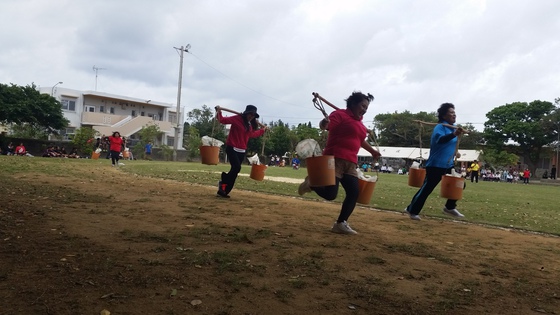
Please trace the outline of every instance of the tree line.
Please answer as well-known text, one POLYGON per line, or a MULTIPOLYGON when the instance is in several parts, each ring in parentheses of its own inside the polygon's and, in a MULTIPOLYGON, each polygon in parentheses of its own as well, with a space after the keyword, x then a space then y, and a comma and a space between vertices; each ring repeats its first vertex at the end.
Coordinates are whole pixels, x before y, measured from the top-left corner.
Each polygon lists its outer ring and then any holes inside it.
MULTIPOLYGON (((551 155, 551 151, 559 148, 560 118, 560 97, 553 102, 537 100, 530 102, 517 102, 497 106, 486 114, 487 119, 482 132, 473 132, 461 138, 460 149, 482 149, 484 160, 492 165, 503 166, 515 164, 520 156, 533 172, 540 157, 551 155)), ((41 94, 35 85, 21 86, 13 84, 0 84, 0 123, 9 128, 12 135, 23 138, 46 139, 49 135, 57 133, 67 127, 69 122, 64 116, 60 102, 48 94, 41 94)), ((405 112, 384 113, 376 115, 373 122, 377 143, 382 146, 419 147, 429 147, 431 134, 433 127, 417 123, 416 121, 437 123, 437 114, 433 112, 421 112, 415 113, 405 112)), ((286 152, 294 152, 297 143, 304 139, 315 139, 324 148, 326 140, 326 132, 312 126, 311 122, 295 125, 278 120, 266 122, 270 129, 263 137, 249 140, 248 154, 257 154, 261 156, 282 155, 286 152)), ((226 138, 225 127, 214 119, 215 113, 212 108, 202 104, 202 107, 188 112, 184 130, 184 142, 192 158, 197 157, 201 137, 206 135, 225 142, 226 138)), ((87 147, 87 140, 91 135, 87 130, 77 130, 79 145, 87 147)), ((467 123, 461 126, 470 130, 475 130, 471 124, 467 123)))

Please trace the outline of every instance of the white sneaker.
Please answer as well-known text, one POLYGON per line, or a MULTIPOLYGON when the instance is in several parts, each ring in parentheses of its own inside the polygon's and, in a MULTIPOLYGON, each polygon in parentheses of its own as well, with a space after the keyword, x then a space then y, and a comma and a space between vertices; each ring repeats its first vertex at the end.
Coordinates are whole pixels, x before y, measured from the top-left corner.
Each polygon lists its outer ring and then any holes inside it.
POLYGON ((358 234, 357 232, 350 227, 346 221, 344 221, 340 223, 335 222, 331 230, 333 233, 344 234, 352 234, 350 235, 358 234))
POLYGON ((298 189, 298 194, 300 195, 304 195, 304 194, 312 191, 309 184, 309 179, 307 175, 305 179, 299 186, 298 189))
POLYGON ((464 218, 464 215, 460 213, 457 209, 447 209, 445 206, 443 209, 443 213, 459 218, 464 218))
POLYGON ((409 215, 410 219, 420 221, 421 219, 422 218, 418 215, 412 214, 408 211, 408 208, 405 208, 404 211, 409 215))

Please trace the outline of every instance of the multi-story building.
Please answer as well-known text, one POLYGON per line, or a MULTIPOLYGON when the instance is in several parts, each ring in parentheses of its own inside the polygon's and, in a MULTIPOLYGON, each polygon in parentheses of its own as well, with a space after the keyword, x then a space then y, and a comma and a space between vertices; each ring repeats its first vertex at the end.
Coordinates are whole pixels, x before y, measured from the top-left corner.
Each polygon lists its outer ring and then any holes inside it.
POLYGON ((155 145, 166 145, 174 147, 176 128, 179 128, 179 136, 178 149, 183 150, 183 122, 182 115, 178 115, 172 104, 165 103, 152 100, 146 100, 94 91, 81 91, 56 86, 54 87, 43 87, 39 89, 41 93, 50 94, 61 103, 64 115, 70 122, 66 130, 60 131, 65 139, 71 139, 77 128, 90 127, 98 131, 100 136, 105 135, 109 136, 115 131, 133 142, 138 139, 137 132, 145 126, 153 124, 158 126, 163 133, 161 137, 155 141, 155 145))

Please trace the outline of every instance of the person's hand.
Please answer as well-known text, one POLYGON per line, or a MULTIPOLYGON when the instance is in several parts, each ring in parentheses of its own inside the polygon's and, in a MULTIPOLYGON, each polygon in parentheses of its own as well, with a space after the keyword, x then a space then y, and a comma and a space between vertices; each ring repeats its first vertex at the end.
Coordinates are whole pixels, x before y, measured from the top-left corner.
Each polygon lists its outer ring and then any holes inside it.
POLYGON ((329 120, 326 118, 325 118, 320 122, 319 126, 321 130, 327 130, 328 128, 329 120))
POLYGON ((461 127, 457 128, 454 132, 454 135, 457 136, 463 135, 462 134, 466 131, 461 127))
POLYGON ((374 150, 374 153, 373 151, 372 156, 374 159, 375 160, 379 159, 381 157, 381 153, 376 150, 374 150))

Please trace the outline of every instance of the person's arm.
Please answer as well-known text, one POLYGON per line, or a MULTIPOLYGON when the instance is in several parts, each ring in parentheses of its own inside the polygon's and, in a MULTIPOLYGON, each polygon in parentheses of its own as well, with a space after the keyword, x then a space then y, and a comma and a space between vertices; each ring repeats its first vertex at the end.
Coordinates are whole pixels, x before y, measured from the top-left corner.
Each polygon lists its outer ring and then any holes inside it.
POLYGON ((372 156, 374 159, 375 160, 382 156, 381 155, 377 150, 376 150, 364 139, 361 144, 361 147, 368 151, 372 156))
POLYGON ((437 141, 437 143, 441 144, 446 143, 450 141, 457 136, 459 136, 463 134, 464 133, 464 129, 460 127, 456 129, 450 134, 444 135, 439 137, 439 138, 437 141))

